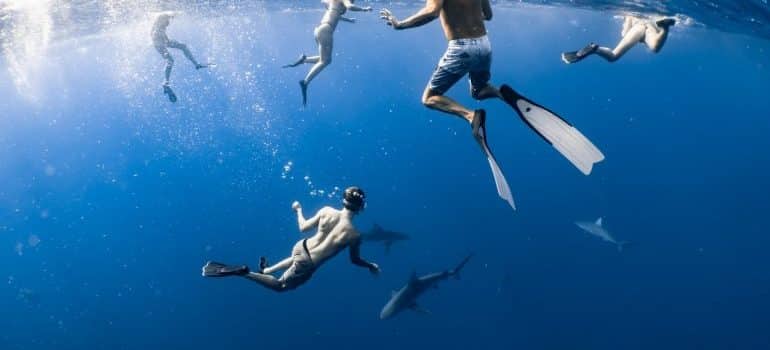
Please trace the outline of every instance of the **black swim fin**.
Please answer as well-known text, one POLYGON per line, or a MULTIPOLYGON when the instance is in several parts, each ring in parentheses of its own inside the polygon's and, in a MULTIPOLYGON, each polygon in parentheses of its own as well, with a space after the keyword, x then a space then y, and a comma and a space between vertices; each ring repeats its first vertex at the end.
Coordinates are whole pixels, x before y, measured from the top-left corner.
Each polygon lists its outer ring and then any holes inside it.
POLYGON ((671 26, 674 25, 675 25, 676 21, 674 18, 666 18, 656 21, 655 23, 659 28, 663 28, 666 29, 671 26))
POLYGON ((164 95, 165 93, 168 97, 169 101, 173 103, 177 102, 177 97, 176 95, 169 85, 165 84, 163 86, 164 95))
POLYGON ((210 261, 203 266, 202 271, 202 276, 207 277, 218 277, 237 276, 241 276, 245 275, 249 273, 249 268, 245 265, 235 266, 231 266, 216 262, 210 261))
POLYGON ((301 88, 302 98, 303 107, 306 107, 307 103, 307 87, 308 87, 307 83, 304 80, 298 81, 301 88))
POLYGON ((598 44, 591 43, 590 44, 578 51, 566 52, 562 53, 562 59, 566 64, 570 64, 575 63, 580 61, 589 55, 595 53, 598 48, 598 44))
POLYGON ((264 273, 263 270, 270 266, 269 265, 269 264, 266 257, 262 256, 264 257, 260 257, 259 266, 259 273, 264 273))

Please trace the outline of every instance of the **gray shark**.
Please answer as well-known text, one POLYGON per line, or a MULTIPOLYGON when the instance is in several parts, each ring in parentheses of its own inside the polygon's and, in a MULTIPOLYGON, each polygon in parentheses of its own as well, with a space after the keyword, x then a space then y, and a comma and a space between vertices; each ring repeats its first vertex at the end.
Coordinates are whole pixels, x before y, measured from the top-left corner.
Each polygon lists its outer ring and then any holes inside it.
POLYGON ((596 236, 603 239, 605 241, 613 243, 617 246, 618 251, 622 251, 624 246, 628 244, 629 242, 615 240, 610 233, 610 232, 605 229, 602 224, 603 219, 600 217, 594 222, 574 222, 578 227, 592 235, 596 236))
POLYGON ((421 277, 417 277, 416 273, 413 273, 408 283, 398 291, 393 291, 391 298, 383 308, 380 314, 380 319, 387 319, 404 310, 407 309, 423 313, 429 313, 428 311, 419 307, 416 301, 418 297, 428 290, 437 288, 437 283, 451 277, 459 278, 459 272, 473 255, 468 255, 464 260, 453 269, 426 275, 421 277))
POLYGON ((403 241, 411 239, 408 235, 401 233, 393 231, 387 231, 383 229, 375 223, 370 232, 366 234, 361 235, 363 241, 370 242, 380 242, 384 244, 386 254, 387 252, 388 254, 393 243, 397 241, 403 241))

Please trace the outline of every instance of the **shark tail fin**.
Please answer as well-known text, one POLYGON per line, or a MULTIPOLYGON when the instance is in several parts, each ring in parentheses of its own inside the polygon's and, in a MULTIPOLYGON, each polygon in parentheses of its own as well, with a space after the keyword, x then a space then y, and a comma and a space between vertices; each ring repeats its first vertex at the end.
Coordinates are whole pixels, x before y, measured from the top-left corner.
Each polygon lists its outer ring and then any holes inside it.
POLYGON ((631 244, 631 242, 625 241, 620 241, 622 242, 618 242, 617 245, 618 252, 623 252, 624 247, 630 244, 631 244))
POLYGON ((474 254, 470 254, 464 258, 455 268, 450 271, 450 275, 454 277, 456 279, 460 279, 460 272, 462 268, 463 268, 473 255, 474 254))

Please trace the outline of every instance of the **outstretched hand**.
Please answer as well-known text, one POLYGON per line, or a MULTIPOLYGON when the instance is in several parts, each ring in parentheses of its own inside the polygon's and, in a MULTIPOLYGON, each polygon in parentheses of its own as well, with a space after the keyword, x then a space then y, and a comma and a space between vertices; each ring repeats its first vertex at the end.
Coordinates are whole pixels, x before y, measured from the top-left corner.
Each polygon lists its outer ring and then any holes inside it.
POLYGON ((301 206, 299 202, 298 201, 294 201, 292 204, 292 209, 296 211, 301 209, 301 206))
POLYGON ((380 11, 380 18, 386 21, 386 24, 394 28, 395 29, 400 29, 399 26, 399 22, 392 13, 388 9, 384 8, 380 11))

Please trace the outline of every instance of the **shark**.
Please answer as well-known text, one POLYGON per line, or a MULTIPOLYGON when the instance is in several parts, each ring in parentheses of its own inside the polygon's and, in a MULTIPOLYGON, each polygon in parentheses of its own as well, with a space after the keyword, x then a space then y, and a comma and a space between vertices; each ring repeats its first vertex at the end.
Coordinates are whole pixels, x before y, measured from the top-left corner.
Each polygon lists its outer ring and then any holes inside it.
POLYGON ((384 244, 386 254, 389 253, 391 248, 392 244, 398 241, 403 241, 411 239, 408 235, 399 232, 391 231, 387 231, 383 229, 378 225, 374 223, 373 227, 369 233, 361 235, 363 241, 370 242, 380 242, 384 244))
POLYGON ((624 246, 630 243, 623 241, 618 241, 611 235, 609 231, 604 228, 603 223, 603 218, 601 217, 594 222, 574 222, 578 227, 590 234, 599 237, 605 241, 610 242, 616 245, 619 252, 622 252, 624 246))
POLYGON ((390 318, 404 310, 408 309, 425 314, 429 314, 430 312, 422 308, 417 304, 417 300, 422 294, 428 290, 437 288, 439 282, 452 277, 459 279, 459 272, 473 255, 468 255, 453 269, 440 272, 434 273, 419 277, 413 272, 407 284, 398 291, 393 291, 390 299, 380 312, 380 319, 386 319, 390 318))

